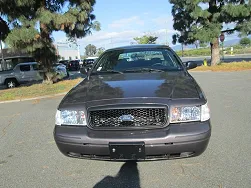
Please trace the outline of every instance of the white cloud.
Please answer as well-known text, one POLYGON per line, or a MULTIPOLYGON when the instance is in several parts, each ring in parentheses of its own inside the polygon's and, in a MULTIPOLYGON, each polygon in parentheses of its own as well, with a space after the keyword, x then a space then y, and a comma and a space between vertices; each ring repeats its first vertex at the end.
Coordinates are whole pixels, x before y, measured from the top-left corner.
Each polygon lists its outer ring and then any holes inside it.
POLYGON ((93 33, 93 35, 88 36, 82 39, 78 40, 79 44, 83 47, 84 47, 89 44, 93 44, 98 47, 103 47, 107 49, 113 47, 124 45, 130 45, 130 44, 133 40, 134 37, 141 35, 141 32, 136 30, 124 30, 126 31, 116 32, 108 32, 102 31, 93 33))
POLYGON ((172 37, 172 36, 176 31, 172 29, 160 29, 156 31, 156 36, 158 36, 158 38, 157 42, 160 44, 167 44, 171 45, 172 37))
POLYGON ((131 17, 123 19, 113 21, 109 26, 110 27, 114 29, 123 29, 132 25, 133 24, 139 25, 143 26, 144 25, 144 21, 142 21, 138 16, 135 16, 131 17))
POLYGON ((164 28, 162 27, 169 29, 173 29, 173 19, 172 15, 162 15, 164 16, 160 16, 156 18, 152 19, 152 22, 156 24, 158 26, 164 28))
POLYGON ((175 30, 171 29, 160 29, 156 31, 157 34, 162 35, 167 33, 168 34, 172 34, 176 32, 175 30))
MULTIPOLYGON (((136 30, 124 30, 126 31, 114 32, 104 32, 106 31, 95 32, 91 35, 81 39, 78 39, 78 42, 81 47, 81 54, 83 54, 85 46, 89 45, 87 44, 92 44, 98 47, 103 47, 107 49, 114 47, 126 45, 130 45, 132 43, 130 42, 135 42, 133 38, 147 34, 147 33, 136 30)), ((158 38, 157 42, 160 44, 164 44, 167 39, 170 44, 172 33, 176 32, 175 31, 170 29, 160 29, 152 32, 149 32, 157 36, 158 38)), ((65 41, 67 37, 63 37, 57 40, 58 41, 65 41)))

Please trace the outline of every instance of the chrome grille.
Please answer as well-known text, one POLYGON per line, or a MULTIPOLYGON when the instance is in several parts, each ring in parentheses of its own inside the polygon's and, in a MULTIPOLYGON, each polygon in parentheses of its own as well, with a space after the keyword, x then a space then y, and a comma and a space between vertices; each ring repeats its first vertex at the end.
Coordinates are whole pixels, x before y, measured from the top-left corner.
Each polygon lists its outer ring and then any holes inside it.
POLYGON ((100 110, 90 111, 89 114, 90 119, 89 123, 92 128, 138 128, 154 128, 163 127, 166 125, 167 121, 167 112, 166 108, 137 108, 135 109, 116 109, 100 110))

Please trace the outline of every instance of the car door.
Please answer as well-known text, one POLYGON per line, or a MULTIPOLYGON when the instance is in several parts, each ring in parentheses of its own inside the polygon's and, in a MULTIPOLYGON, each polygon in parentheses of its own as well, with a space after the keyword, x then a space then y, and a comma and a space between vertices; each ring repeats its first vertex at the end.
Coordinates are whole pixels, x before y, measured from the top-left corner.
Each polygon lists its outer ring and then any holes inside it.
POLYGON ((28 82, 32 81, 33 74, 34 74, 31 68, 31 65, 29 64, 24 64, 22 65, 23 64, 19 65, 20 71, 20 81, 23 82, 28 82))
POLYGON ((31 78, 31 81, 38 81, 42 80, 42 78, 39 72, 38 64, 36 63, 32 64, 31 65, 31 70, 30 74, 31 78))

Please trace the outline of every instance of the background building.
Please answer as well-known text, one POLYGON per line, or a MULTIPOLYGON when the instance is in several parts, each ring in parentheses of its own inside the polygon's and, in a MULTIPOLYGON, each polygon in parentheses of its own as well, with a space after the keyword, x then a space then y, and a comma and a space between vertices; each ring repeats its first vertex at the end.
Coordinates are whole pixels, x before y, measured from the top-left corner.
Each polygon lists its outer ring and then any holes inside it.
POLYGON ((80 59, 79 46, 77 44, 68 42, 56 42, 56 45, 55 43, 57 50, 58 54, 60 57, 60 59, 67 60, 71 60, 80 59))

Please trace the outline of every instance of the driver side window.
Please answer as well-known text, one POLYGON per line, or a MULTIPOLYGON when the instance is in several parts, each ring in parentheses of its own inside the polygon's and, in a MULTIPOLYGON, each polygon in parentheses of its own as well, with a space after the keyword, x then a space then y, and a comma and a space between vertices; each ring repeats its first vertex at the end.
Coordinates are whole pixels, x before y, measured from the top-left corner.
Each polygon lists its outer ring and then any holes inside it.
POLYGON ((25 72, 30 71, 30 65, 20 65, 20 71, 25 72))

